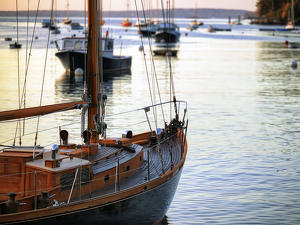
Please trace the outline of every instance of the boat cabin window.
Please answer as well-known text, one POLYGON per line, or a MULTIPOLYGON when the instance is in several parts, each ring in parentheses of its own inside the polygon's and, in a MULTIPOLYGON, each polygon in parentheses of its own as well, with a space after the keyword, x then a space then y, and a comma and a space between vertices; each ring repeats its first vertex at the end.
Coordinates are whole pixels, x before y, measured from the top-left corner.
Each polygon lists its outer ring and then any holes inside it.
POLYGON ((113 40, 106 40, 105 43, 105 50, 112 50, 113 48, 113 40))
POLYGON ((75 41, 74 48, 75 49, 82 49, 82 47, 83 41, 79 40, 77 41, 75 41))
POLYGON ((73 41, 69 40, 65 40, 64 43, 64 44, 63 48, 66 49, 73 49, 73 41))

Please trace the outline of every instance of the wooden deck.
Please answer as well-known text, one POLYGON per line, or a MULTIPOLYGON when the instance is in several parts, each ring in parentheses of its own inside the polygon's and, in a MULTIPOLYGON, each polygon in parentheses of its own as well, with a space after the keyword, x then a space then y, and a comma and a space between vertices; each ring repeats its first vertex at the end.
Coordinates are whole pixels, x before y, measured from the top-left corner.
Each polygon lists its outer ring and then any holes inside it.
MULTIPOLYGON (((158 147, 152 147, 148 144, 144 145, 143 148, 144 160, 142 164, 139 168, 131 168, 136 171, 125 179, 120 180, 120 192, 125 190, 148 182, 148 155, 147 151, 149 150, 150 156, 149 160, 150 164, 149 167, 150 181, 158 178, 162 176, 162 166, 165 172, 171 169, 171 156, 172 154, 173 166, 179 163, 181 159, 181 144, 180 140, 176 136, 172 140, 172 152, 170 155, 169 145, 165 142, 161 144, 161 151, 163 162, 163 167, 159 154, 158 147)), ((104 159, 97 163, 92 163, 92 167, 95 174, 105 170, 115 166, 118 158, 122 162, 131 158, 138 153, 131 153, 125 150, 115 155, 112 156, 108 159, 104 159)), ((116 190, 116 184, 111 185, 93 192, 87 195, 81 196, 81 200, 86 200, 92 198, 99 197, 114 193, 116 190)), ((88 160, 93 161, 94 158, 108 154, 117 150, 117 148, 109 147, 102 147, 98 154, 94 155, 88 160)), ((76 202, 80 198, 76 197, 71 199, 71 202, 76 202)))

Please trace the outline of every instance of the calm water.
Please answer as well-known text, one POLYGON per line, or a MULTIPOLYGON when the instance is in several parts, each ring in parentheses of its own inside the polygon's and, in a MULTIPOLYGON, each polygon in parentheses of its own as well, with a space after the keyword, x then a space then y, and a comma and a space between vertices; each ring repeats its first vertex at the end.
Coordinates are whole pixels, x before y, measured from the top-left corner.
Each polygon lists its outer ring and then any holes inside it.
MULTIPOLYGON (((294 70, 289 66, 293 60, 300 62, 300 50, 287 48, 283 41, 299 42, 300 38, 270 35, 258 31, 256 26, 245 25, 241 26, 232 26, 233 32, 207 33, 201 28, 193 33, 185 29, 190 21, 186 19, 177 19, 177 23, 181 28, 182 35, 180 43, 176 46, 179 52, 177 57, 171 57, 178 100, 188 100, 189 118, 189 128, 188 132, 189 152, 178 189, 172 204, 167 214, 168 224, 300 224, 300 170, 299 166, 300 160, 299 150, 300 140, 299 128, 300 122, 300 76, 299 69, 294 70)), ((150 105, 147 78, 144 67, 143 53, 137 49, 141 44, 136 28, 129 28, 127 32, 119 26, 122 18, 110 19, 111 34, 115 39, 115 54, 132 55, 133 59, 131 75, 117 76, 105 82, 105 92, 108 96, 107 114, 122 112, 150 105)), ((20 22, 19 38, 23 46, 18 57, 18 51, 8 49, 8 42, 4 42, 4 37, 10 36, 16 39, 16 24, 5 18, 0 18, 0 70, 1 110, 5 110, 18 108, 18 79, 17 58, 20 58, 19 78, 24 79, 26 54, 26 18, 20 22)), ((55 45, 50 45, 48 56, 42 105, 80 99, 83 87, 82 78, 78 77, 72 82, 55 56, 55 45)), ((47 30, 37 25, 36 36, 40 37, 34 41, 26 90, 26 106, 39 106, 41 84, 44 72, 46 50, 47 30)), ((71 111, 64 115, 52 115, 41 118, 40 130, 50 129, 39 134, 39 144, 49 147, 52 143, 42 139, 51 136, 55 142, 59 139, 57 126, 63 124, 67 126, 71 134, 78 134, 79 111, 71 111)), ((168 96, 168 62, 165 57, 155 57, 156 70, 164 99, 168 96)), ((15 132, 16 123, 0 123, 0 144, 11 145, 15 132)), ((109 135, 121 135, 115 128, 118 124, 125 127, 129 123, 134 123, 134 118, 129 117, 114 124, 108 117, 109 135)), ((62 34, 56 36, 50 34, 50 41, 74 34, 82 36, 81 32, 68 30, 65 26, 61 25, 62 34)), ((220 20, 206 19, 204 28, 213 25, 227 28, 227 19, 220 20)), ((28 135, 22 140, 23 144, 34 145, 34 135, 28 135)), ((36 125, 30 126, 30 120, 26 125, 27 133, 35 132, 36 125)), ((149 47, 145 47, 146 58, 150 58, 149 47)), ((83 23, 83 18, 73 18, 77 21, 83 23)))

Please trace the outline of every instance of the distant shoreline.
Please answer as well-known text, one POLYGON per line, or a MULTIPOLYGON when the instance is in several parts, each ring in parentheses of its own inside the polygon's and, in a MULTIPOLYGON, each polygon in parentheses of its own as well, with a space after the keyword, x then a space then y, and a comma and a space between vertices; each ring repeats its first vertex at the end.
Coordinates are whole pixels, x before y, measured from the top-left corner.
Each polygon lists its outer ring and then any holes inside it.
MULTIPOLYGON (((233 19, 239 16, 243 17, 254 16, 254 12, 246 11, 248 10, 213 9, 209 9, 199 8, 197 11, 197 18, 228 18, 229 16, 233 19)), ((137 16, 136 11, 130 10, 127 15, 127 11, 103 11, 103 17, 127 17, 128 14, 131 15, 130 18, 136 18, 137 16)), ((195 9, 182 9, 174 9, 174 18, 195 18, 195 9)), ((162 11, 157 12, 157 10, 153 10, 149 11, 145 12, 147 16, 151 15, 151 18, 162 17, 162 11)), ((3 17, 5 16, 10 17, 16 17, 16 11, 0 11, 0 16, 3 17)), ((84 11, 69 11, 69 17, 82 17, 85 15, 84 11)), ((41 10, 38 14, 39 17, 48 17, 51 15, 50 11, 45 10, 41 10)), ((58 17, 66 17, 67 11, 64 10, 60 11, 55 11, 53 14, 58 17)), ((23 17, 27 17, 28 11, 19 11, 17 16, 23 17)), ((34 18, 36 15, 36 11, 29 11, 29 16, 34 18)), ((143 15, 141 10, 137 14, 143 15)))

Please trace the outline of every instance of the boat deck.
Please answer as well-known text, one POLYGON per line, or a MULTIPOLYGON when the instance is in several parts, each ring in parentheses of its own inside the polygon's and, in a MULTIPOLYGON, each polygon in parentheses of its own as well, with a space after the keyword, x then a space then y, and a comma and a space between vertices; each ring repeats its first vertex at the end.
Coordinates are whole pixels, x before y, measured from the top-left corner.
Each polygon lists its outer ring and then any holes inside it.
MULTIPOLYGON (((157 146, 153 148, 149 143, 143 146, 144 161, 141 166, 131 175, 124 179, 120 180, 120 191, 122 191, 142 184, 148 182, 148 155, 147 151, 149 150, 150 155, 149 162, 149 167, 150 181, 160 177, 163 173, 162 168, 164 168, 165 172, 171 169, 171 154, 172 156, 172 160, 174 165, 178 164, 181 159, 181 144, 180 140, 175 136, 172 140, 172 153, 170 154, 169 146, 166 142, 161 144, 161 155, 162 153, 163 166, 162 165, 157 146)), ((134 156, 137 152, 133 153, 125 150, 123 151, 119 151, 118 154, 114 154, 108 159, 102 159, 96 163, 92 163, 92 166, 94 173, 110 168, 112 163, 114 167, 118 158, 120 159, 120 164, 126 160, 134 156)), ((93 192, 87 195, 81 196, 81 200, 85 200, 114 193, 116 190, 116 184, 111 185, 93 192)), ((98 154, 96 154, 89 158, 91 162, 98 156, 103 156, 106 152, 106 154, 110 154, 116 151, 117 148, 111 147, 102 147, 98 154)), ((71 202, 75 202, 80 199, 77 197, 71 199, 71 202)))

